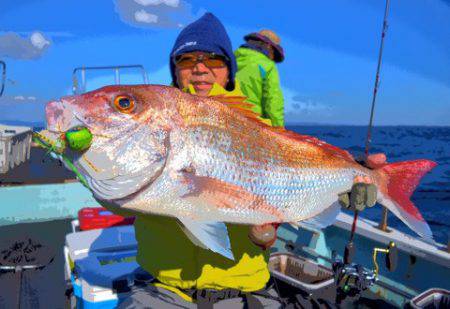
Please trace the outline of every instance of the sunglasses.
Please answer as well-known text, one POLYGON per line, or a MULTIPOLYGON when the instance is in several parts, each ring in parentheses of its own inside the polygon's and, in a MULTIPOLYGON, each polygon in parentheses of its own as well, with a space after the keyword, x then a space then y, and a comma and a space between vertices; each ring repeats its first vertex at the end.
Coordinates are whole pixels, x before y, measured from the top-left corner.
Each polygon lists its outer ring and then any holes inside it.
POLYGON ((221 68, 227 66, 227 58, 223 56, 212 53, 210 54, 201 54, 197 56, 193 55, 181 55, 175 58, 174 62, 177 68, 183 69, 192 68, 198 63, 202 63, 209 68, 221 68))

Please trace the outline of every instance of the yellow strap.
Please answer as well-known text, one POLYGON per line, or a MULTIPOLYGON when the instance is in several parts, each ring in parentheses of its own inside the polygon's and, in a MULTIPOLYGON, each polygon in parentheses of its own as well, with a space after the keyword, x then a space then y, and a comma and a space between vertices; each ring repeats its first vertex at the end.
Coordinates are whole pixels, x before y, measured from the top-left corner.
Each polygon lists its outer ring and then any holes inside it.
POLYGON ((163 284, 164 283, 154 283, 153 285, 157 287, 163 288, 172 292, 178 295, 183 299, 186 301, 193 303, 194 302, 192 298, 188 295, 182 292, 182 291, 175 287, 163 284))
MULTIPOLYGON (((231 91, 226 90, 225 88, 216 83, 213 83, 213 85, 208 95, 209 96, 225 95, 226 96, 244 96, 240 88, 240 86, 238 82, 236 80, 235 84, 235 88, 231 91)), ((196 94, 195 88, 194 88, 192 84, 187 84, 189 85, 181 90, 185 92, 192 94, 196 94)))

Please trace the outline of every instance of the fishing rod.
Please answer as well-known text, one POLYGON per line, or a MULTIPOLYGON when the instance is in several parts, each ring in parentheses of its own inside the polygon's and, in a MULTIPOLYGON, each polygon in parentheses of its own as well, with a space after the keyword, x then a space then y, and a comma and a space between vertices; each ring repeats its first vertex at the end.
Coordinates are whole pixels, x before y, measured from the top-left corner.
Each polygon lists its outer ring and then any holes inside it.
MULTIPOLYGON (((378 61, 376 73, 372 100, 370 117, 365 145, 365 158, 367 162, 371 140, 374 114, 376 99, 378 91, 379 83, 379 79, 381 67, 383 50, 384 46, 384 41, 387 31, 388 27, 388 23, 387 21, 390 3, 390 0, 386 0, 385 10, 384 14, 382 30, 380 48, 379 47, 378 61)), ((353 241, 357 223, 359 212, 357 209, 355 209, 351 232, 349 241, 345 248, 344 259, 347 264, 353 260, 354 250, 353 241)), ((383 216, 387 217, 387 211, 385 208, 383 216)))

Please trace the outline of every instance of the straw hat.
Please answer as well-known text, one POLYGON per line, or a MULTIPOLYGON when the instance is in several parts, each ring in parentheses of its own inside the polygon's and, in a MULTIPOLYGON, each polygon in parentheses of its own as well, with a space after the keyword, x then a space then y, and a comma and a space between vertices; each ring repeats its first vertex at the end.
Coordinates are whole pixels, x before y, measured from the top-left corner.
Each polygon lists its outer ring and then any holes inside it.
POLYGON ((261 30, 261 31, 249 34, 244 37, 244 40, 248 41, 250 39, 254 39, 262 41, 269 44, 273 47, 274 51, 274 61, 277 62, 282 62, 284 59, 284 53, 283 49, 280 44, 280 39, 278 35, 274 32, 270 30, 261 30))

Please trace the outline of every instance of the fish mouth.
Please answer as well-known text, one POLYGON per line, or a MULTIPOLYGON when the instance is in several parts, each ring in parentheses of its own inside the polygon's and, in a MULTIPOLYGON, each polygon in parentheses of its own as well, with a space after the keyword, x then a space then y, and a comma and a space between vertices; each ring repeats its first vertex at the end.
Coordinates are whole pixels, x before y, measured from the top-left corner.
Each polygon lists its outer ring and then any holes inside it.
POLYGON ((74 99, 70 97, 66 99, 62 99, 58 101, 52 101, 47 104, 45 108, 46 117, 47 123, 47 129, 49 132, 62 134, 63 133, 77 127, 85 126, 85 123, 70 104, 74 99))
MULTIPOLYGON (((78 116, 70 105, 65 102, 66 100, 63 99, 59 101, 52 101, 47 104, 45 109, 47 125, 45 129, 38 132, 34 132, 33 136, 33 140, 40 146, 47 149, 51 152, 58 154, 62 154, 66 150, 66 146, 64 134, 67 132, 76 128, 85 126, 85 124, 82 120, 82 118, 78 116)), ((68 100, 70 100, 69 96, 68 100)))

